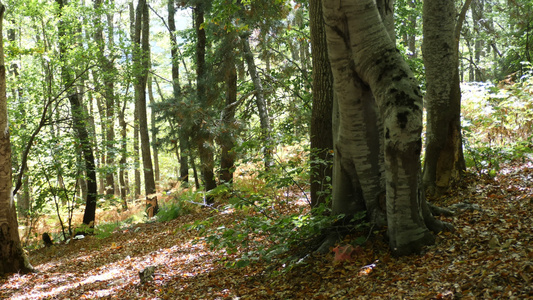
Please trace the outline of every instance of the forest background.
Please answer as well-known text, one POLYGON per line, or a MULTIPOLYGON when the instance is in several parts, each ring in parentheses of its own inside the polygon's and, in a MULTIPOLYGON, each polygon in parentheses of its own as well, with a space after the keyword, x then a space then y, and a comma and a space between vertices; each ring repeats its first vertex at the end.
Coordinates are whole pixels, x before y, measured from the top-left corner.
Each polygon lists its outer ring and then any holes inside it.
MULTIPOLYGON (((193 212, 203 207, 219 211, 240 210, 250 214, 250 218, 235 228, 204 230, 214 222, 212 218, 196 220, 187 230, 197 230, 213 248, 223 248, 230 254, 241 253, 234 266, 246 267, 259 257, 270 260, 293 248, 299 239, 308 240, 345 216, 329 216, 333 147, 316 146, 312 127, 322 126, 321 139, 330 138, 331 128, 317 124, 318 90, 312 92, 317 81, 311 44, 313 34, 311 13, 315 1, 153 1, 136 3, 124 1, 5 1, 4 44, 7 94, 11 139, 13 179, 22 244, 29 250, 41 247, 41 235, 48 231, 55 242, 68 241, 79 232, 108 237, 115 229, 140 222, 167 221, 193 212), (250 234, 272 234, 272 245, 243 254, 239 245, 254 242, 250 234), (304 203, 289 215, 282 211, 295 203, 304 203)), ((527 1, 474 0, 455 4, 454 22, 464 13, 462 26, 458 26, 457 67, 462 93, 460 122, 466 174, 495 179, 508 164, 531 161, 533 120, 533 78, 532 59, 533 3, 527 1)), ((429 84, 423 54, 423 1, 395 0, 394 19, 397 47, 413 71, 424 92, 429 84)), ((429 190, 429 197, 440 198, 463 177, 459 177, 429 190)), ((363 215, 357 215, 357 230, 364 230, 363 215)), ((362 244, 369 236, 363 235, 356 238, 362 244)))

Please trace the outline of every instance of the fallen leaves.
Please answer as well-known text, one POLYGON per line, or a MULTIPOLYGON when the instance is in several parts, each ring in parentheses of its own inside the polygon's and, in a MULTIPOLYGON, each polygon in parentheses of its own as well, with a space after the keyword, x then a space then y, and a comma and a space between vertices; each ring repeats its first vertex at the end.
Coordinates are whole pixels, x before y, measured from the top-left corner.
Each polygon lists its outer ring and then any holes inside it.
MULTIPOLYGON (((492 299, 500 298, 519 299, 533 298, 533 230, 531 221, 533 217, 533 166, 524 164, 512 166, 495 179, 465 178, 463 187, 442 198, 433 201, 442 207, 457 205, 458 215, 442 219, 455 225, 456 232, 438 234, 436 245, 425 249, 424 254, 398 258, 392 258, 385 242, 377 238, 371 239, 359 248, 345 243, 334 248, 332 254, 324 256, 312 255, 300 265, 288 270, 262 262, 241 268, 226 268, 224 263, 238 260, 236 255, 208 250, 204 243, 194 243, 196 232, 184 230, 184 225, 213 216, 214 212, 202 211, 164 223, 142 224, 118 231, 108 238, 100 239, 90 236, 82 240, 74 240, 68 245, 57 245, 30 253, 30 260, 41 273, 12 276, 0 279, 0 298, 23 299, 235 299, 492 299), (152 280, 140 285, 139 272, 150 266, 155 266, 152 280)), ((246 216, 236 211, 230 214, 218 213, 211 227, 230 226, 246 216)))
POLYGON ((349 245, 342 246, 338 246, 332 249, 332 250, 335 254, 334 258, 334 262, 339 262, 352 260, 353 259, 352 255, 356 255, 362 252, 360 246, 354 247, 352 245, 348 244, 349 245))
POLYGON ((379 260, 375 260, 374 263, 361 267, 358 273, 359 276, 364 276, 369 275, 372 271, 376 267, 379 260))

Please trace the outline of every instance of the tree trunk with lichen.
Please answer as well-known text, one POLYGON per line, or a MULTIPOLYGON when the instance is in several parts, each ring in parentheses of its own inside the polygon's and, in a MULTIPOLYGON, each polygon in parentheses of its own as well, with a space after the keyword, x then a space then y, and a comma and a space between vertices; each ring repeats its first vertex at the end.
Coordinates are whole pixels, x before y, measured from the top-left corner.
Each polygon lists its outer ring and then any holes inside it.
POLYGON ((466 168, 463 154, 460 118, 461 94, 459 78, 458 51, 458 27, 463 23, 460 18, 456 25, 456 10, 453 2, 437 0, 426 0, 423 5, 424 24, 423 29, 423 44, 422 48, 426 75, 427 92, 425 97, 427 114, 427 120, 425 162, 423 176, 424 185, 428 194, 437 196, 445 192, 461 178, 463 172, 466 168))
POLYGON ((336 101, 336 124, 334 140, 335 155, 333 185, 333 212, 352 214, 366 209, 370 222, 377 226, 387 225, 390 248, 395 255, 403 255, 418 252, 422 246, 434 243, 435 238, 430 231, 438 232, 445 228, 445 224, 435 219, 427 208, 421 182, 421 169, 420 156, 422 144, 422 96, 417 82, 407 64, 396 49, 392 18, 393 14, 393 1, 362 0, 358 1, 341 0, 333 2, 326 0, 323 5, 329 57, 332 68, 336 101))

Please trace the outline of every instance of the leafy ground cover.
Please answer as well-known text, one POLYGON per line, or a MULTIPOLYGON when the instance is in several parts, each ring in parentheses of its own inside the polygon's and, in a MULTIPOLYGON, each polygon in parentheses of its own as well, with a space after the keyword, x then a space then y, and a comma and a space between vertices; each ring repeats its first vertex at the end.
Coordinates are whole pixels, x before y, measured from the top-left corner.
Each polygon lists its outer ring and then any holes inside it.
MULTIPOLYGON (((435 246, 429 247, 420 255, 392 258, 381 235, 372 236, 362 247, 347 247, 348 241, 343 242, 328 255, 311 255, 290 270, 284 270, 282 265, 273 265, 260 261, 242 268, 227 267, 227 263, 237 260, 238 254, 229 254, 222 250, 210 250, 207 244, 197 237, 198 231, 186 228, 197 221, 213 216, 212 228, 223 226, 230 227, 246 217, 245 211, 233 210, 219 211, 200 209, 167 222, 158 222, 118 227, 106 238, 91 236, 65 244, 39 249, 30 253, 30 260, 39 272, 25 275, 14 275, 0 279, 0 298, 19 299, 291 299, 520 299, 533 298, 533 162, 527 158, 524 162, 505 165, 495 177, 470 175, 451 193, 433 201, 436 205, 454 208, 456 216, 444 218, 455 225, 457 231, 439 235, 435 246), (140 284, 139 272, 150 266, 155 266, 153 280, 140 284)), ((298 197, 294 197, 291 209, 298 210, 298 197)))

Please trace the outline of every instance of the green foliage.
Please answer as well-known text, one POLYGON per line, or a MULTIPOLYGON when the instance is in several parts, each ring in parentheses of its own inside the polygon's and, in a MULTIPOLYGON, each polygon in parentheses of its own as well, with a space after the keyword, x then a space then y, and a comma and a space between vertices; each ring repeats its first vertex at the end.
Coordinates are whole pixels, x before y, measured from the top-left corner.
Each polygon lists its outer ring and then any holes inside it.
MULTIPOLYGON (((203 203, 206 195, 203 191, 187 190, 175 195, 167 201, 163 201, 159 203, 159 210, 156 216, 158 222, 166 222, 191 213, 198 209, 203 203)), ((228 192, 228 187, 225 185, 219 185, 218 187, 208 192, 208 194, 218 198, 224 197, 224 194, 228 192)))
POLYGON ((95 229, 93 225, 92 227, 92 224, 83 224, 83 223, 79 225, 79 226, 75 228, 74 232, 74 236, 78 234, 93 234, 95 233, 95 229))
POLYGON ((121 227, 119 222, 114 222, 110 223, 106 223, 100 224, 95 228, 95 237, 102 239, 111 236, 116 229, 121 227))
MULTIPOLYGON (((200 222, 196 222, 188 228, 197 231, 212 249, 224 250, 228 255, 239 255, 239 260, 227 264, 232 267, 243 267, 260 260, 268 262, 282 263, 291 268, 302 257, 297 255, 289 255, 293 252, 310 252, 309 243, 322 235, 336 222, 346 217, 342 215, 332 216, 327 202, 311 211, 308 206, 309 200, 305 198, 304 188, 308 183, 309 179, 306 164, 307 152, 298 147, 293 148, 287 147, 281 151, 274 166, 269 171, 261 171, 255 180, 236 181, 231 191, 224 186, 214 193, 219 196, 229 197, 225 206, 221 209, 223 214, 235 214, 235 224, 231 226, 220 226, 214 229, 207 229, 217 220, 210 218, 200 222), (298 213, 286 213, 290 207, 299 206, 298 213), (295 197, 304 193, 304 198, 295 197)), ((364 214, 356 216, 358 226, 364 226, 362 220, 364 214)))
POLYGON ((533 94, 533 77, 530 70, 518 82, 498 87, 488 84, 464 85, 465 96, 463 102, 463 133, 467 166, 474 168, 477 173, 493 176, 499 171, 502 162, 524 159, 526 155, 533 153, 533 104, 530 99, 533 94))
POLYGON ((159 205, 159 210, 156 216, 159 222, 164 222, 172 220, 177 218, 177 217, 185 215, 190 213, 191 209, 184 200, 173 201, 168 203, 164 203, 161 205, 159 205))
MULTIPOLYGON (((238 221, 231 227, 221 226, 212 230, 205 230, 207 223, 196 223, 188 228, 197 230, 206 242, 210 245, 211 249, 224 249, 229 255, 237 254, 239 259, 226 264, 231 267, 244 267, 250 264, 261 260, 283 264, 287 270, 294 266, 300 258, 314 249, 308 248, 311 241, 321 237, 336 222, 345 217, 341 215, 332 216, 327 205, 323 205, 311 211, 304 212, 303 207, 299 213, 289 214, 282 214, 283 206, 294 205, 287 202, 278 206, 273 199, 256 194, 251 194, 236 191, 225 208, 225 212, 238 211, 246 212, 246 217, 238 221), (301 253, 299 255, 289 255, 293 251, 301 253)), ((360 222, 364 217, 364 213, 354 218, 359 224, 356 229, 362 229, 366 223, 360 222)))
POLYGON ((419 57, 412 57, 412 55, 407 48, 403 43, 398 43, 397 48, 403 56, 416 78, 421 87, 422 90, 425 90, 426 83, 425 72, 424 66, 423 59, 419 57))
POLYGON ((131 217, 123 221, 109 222, 105 223, 101 223, 96 226, 95 225, 94 233, 96 238, 102 239, 106 238, 110 236, 116 231, 121 229, 122 228, 127 227, 142 220, 140 218, 136 218, 135 214, 134 216, 131 217))

